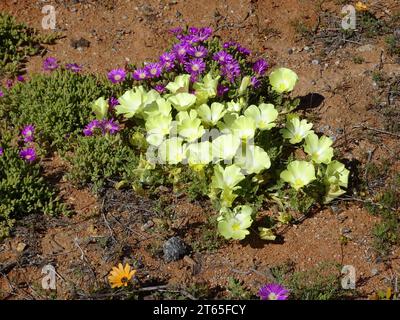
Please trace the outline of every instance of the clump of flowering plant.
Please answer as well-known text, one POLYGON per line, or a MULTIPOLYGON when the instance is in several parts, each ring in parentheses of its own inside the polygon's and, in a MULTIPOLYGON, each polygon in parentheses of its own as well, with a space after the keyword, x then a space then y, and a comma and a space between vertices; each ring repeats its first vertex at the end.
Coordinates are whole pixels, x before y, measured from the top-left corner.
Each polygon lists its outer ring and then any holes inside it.
MULTIPOLYGON (((287 68, 271 68, 271 64, 263 58, 253 59, 250 50, 235 41, 221 43, 219 39, 213 36, 210 28, 192 28, 186 30, 179 28, 170 31, 175 37, 174 45, 159 57, 158 61, 134 68, 129 79, 134 84, 117 98, 111 111, 105 98, 99 98, 94 104, 93 111, 97 118, 85 129, 90 135, 112 113, 124 128, 137 129, 131 141, 139 141, 142 146, 147 143, 148 149, 140 155, 144 170, 150 171, 159 168, 168 168, 169 175, 174 173, 174 181, 179 180, 179 173, 187 165, 208 187, 207 194, 219 210, 218 232, 227 239, 243 240, 250 232, 250 228, 257 217, 257 212, 250 202, 255 197, 264 197, 266 205, 276 202, 281 208, 290 207, 283 205, 289 197, 307 198, 309 203, 328 202, 345 192, 349 172, 339 161, 332 161, 333 155, 332 140, 328 137, 318 135, 312 130, 313 124, 294 113, 299 100, 292 100, 288 95, 294 88, 298 80, 297 73, 287 68)), ((258 230, 260 238, 271 241, 275 239, 274 226, 259 226, 258 230)), ((280 223, 289 223, 292 217, 286 212, 281 212, 276 220, 280 223)), ((125 75, 117 78, 124 83, 125 75)))

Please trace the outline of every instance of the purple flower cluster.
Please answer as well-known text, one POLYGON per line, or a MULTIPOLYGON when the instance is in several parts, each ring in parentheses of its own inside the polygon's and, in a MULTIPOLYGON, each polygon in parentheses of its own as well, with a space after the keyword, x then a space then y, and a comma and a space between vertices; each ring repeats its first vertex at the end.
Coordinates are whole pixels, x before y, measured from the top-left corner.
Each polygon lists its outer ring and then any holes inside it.
POLYGON ((32 162, 36 160, 36 152, 33 146, 31 146, 34 140, 34 135, 35 129, 34 125, 30 124, 25 126, 24 126, 22 130, 21 129, 21 134, 23 138, 24 143, 28 144, 24 147, 24 148, 20 150, 19 154, 22 159, 28 162, 32 162))
POLYGON ((4 93, 1 89, 0 92, 0 97, 4 97, 4 93))
POLYGON ((43 70, 48 71, 52 71, 58 68, 59 67, 57 59, 53 57, 47 57, 43 62, 43 70))
POLYGON ((222 50, 218 52, 213 55, 213 60, 217 61, 220 65, 221 66, 220 71, 221 75, 231 82, 234 82, 237 77, 241 74, 240 66, 237 60, 234 59, 232 55, 227 52, 222 50))
MULTIPOLYGON (((133 73, 133 78, 138 81, 159 78, 162 74, 163 71, 169 72, 179 65, 187 72, 191 74, 191 80, 194 81, 205 71, 206 65, 204 60, 208 54, 208 49, 201 44, 208 40, 212 34, 212 28, 200 28, 190 27, 185 33, 182 28, 178 27, 170 30, 170 32, 180 41, 174 45, 171 51, 164 52, 159 58, 159 62, 146 64, 143 68, 136 69, 133 73)), ((160 85, 160 86, 154 88, 160 92, 164 92, 164 87, 160 85)))
POLYGON ((104 135, 108 133, 110 134, 114 134, 120 130, 120 128, 118 124, 112 119, 108 120, 106 119, 100 120, 102 121, 95 119, 97 120, 93 120, 84 128, 83 133, 86 136, 92 136, 96 131, 96 129, 99 129, 102 134, 104 135))

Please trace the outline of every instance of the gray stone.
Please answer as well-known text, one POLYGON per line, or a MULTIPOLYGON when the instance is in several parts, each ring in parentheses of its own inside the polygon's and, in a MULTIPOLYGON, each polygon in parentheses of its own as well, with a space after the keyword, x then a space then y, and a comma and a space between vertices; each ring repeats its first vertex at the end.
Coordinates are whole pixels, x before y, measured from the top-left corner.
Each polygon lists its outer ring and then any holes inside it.
POLYGON ((163 245, 164 260, 167 262, 175 261, 180 259, 184 257, 189 250, 188 246, 185 243, 181 238, 176 236, 171 238, 166 241, 163 245))

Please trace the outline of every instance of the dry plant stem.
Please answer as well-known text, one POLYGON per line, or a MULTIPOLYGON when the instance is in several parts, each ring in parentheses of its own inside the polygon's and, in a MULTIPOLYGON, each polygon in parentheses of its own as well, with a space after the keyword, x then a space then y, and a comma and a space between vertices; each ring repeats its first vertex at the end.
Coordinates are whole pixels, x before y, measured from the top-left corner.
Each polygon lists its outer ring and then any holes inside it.
POLYGON ((398 134, 383 130, 384 129, 375 128, 362 125, 357 125, 352 127, 355 128, 353 129, 360 128, 364 130, 368 130, 384 134, 390 135, 395 137, 400 138, 400 135, 398 134))

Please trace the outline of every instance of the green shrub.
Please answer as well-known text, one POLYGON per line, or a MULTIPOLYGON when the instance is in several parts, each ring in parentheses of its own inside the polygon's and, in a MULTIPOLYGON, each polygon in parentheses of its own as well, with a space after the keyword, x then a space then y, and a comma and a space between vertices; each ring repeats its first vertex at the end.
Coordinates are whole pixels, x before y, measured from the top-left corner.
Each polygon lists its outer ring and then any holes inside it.
MULTIPOLYGON (((134 175, 134 171, 138 164, 138 160, 134 151, 119 134, 112 136, 82 136, 77 139, 76 146, 72 155, 68 155, 66 159, 70 162, 71 167, 66 177, 80 187, 90 185, 93 191, 97 192, 110 182, 115 183, 127 178, 129 176, 134 175)), ((130 177, 129 181, 136 180, 130 177)))
POLYGON ((26 83, 19 83, 6 92, 4 98, 0 99, 0 118, 4 119, 10 124, 18 128, 26 124, 34 124, 36 128, 36 140, 47 149, 59 149, 64 150, 69 146, 68 142, 82 132, 83 127, 88 123, 91 112, 91 104, 96 97, 105 95, 110 93, 111 89, 107 82, 103 83, 99 79, 94 76, 74 73, 62 70, 59 70, 49 75, 34 75, 32 79, 26 83))
POLYGON ((57 39, 58 35, 51 34, 46 36, 39 35, 34 29, 28 27, 24 24, 17 23, 14 18, 4 13, 0 13, 0 76, 3 74, 9 74, 12 76, 18 74, 23 66, 23 63, 27 57, 43 53, 45 49, 41 44, 48 44, 52 43, 57 39))
POLYGON ((8 236, 11 229, 14 225, 15 221, 26 215, 34 213, 43 213, 53 215, 63 213, 67 213, 66 207, 60 203, 55 191, 44 179, 41 175, 42 168, 38 162, 34 163, 28 163, 21 159, 19 155, 19 150, 16 146, 12 146, 10 135, 2 136, 0 140, 0 145, 3 149, 3 155, 0 156, 0 193, 1 197, 0 208, 0 238, 8 236))

